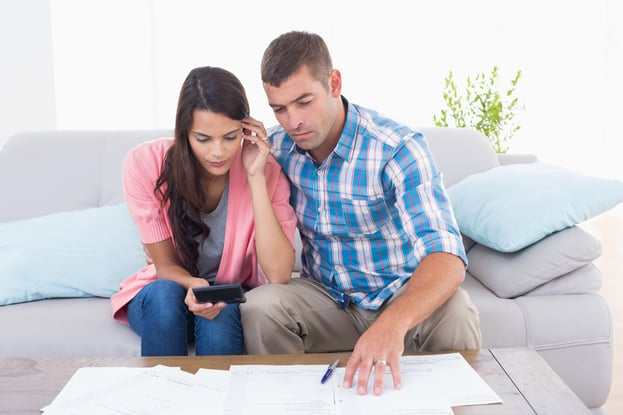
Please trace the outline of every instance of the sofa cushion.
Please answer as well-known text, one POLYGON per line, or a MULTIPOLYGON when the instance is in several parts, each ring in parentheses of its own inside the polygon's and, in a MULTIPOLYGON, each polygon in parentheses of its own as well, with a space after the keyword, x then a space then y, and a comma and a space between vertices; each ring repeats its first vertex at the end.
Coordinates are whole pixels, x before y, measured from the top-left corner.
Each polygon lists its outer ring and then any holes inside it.
POLYGON ((124 203, 111 206, 57 213, 30 219, 0 223, 0 305, 57 297, 108 297, 118 290, 120 282, 145 265, 145 258, 138 233, 124 203))
POLYGON ((602 249, 600 242, 591 235, 576 225, 553 234, 540 241, 522 250, 512 253, 503 253, 478 244, 473 247, 468 253, 468 271, 485 286, 502 298, 515 298, 563 275, 589 264, 601 255, 602 249))
POLYGON ((593 293, 598 293, 602 283, 602 276, 601 271, 592 263, 583 266, 543 284, 528 292, 524 296, 562 295, 572 294, 593 293))
POLYGON ((525 164, 499 166, 484 172, 473 174, 448 188, 449 197, 461 232, 480 244, 502 252, 514 252, 538 241, 550 234, 576 224, 608 210, 623 201, 623 182, 618 180, 592 177, 540 162, 525 164))
POLYGON ((111 308, 109 298, 64 298, 29 302, 0 307, 0 325, 3 331, 3 339, 0 343, 0 357, 48 358, 117 357, 140 356, 140 338, 128 325, 120 324, 111 317, 111 308))

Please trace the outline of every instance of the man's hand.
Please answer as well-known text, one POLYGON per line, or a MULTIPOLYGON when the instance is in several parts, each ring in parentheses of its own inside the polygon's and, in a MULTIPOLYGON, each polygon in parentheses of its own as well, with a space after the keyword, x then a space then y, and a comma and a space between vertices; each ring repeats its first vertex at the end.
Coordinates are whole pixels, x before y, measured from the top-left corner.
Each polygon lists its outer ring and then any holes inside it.
POLYGON ((377 321, 365 331, 356 344, 352 354, 346 365, 344 380, 344 388, 352 387, 354 376, 358 368, 357 394, 364 396, 367 392, 368 380, 374 367, 374 376, 373 391, 374 395, 382 395, 386 366, 390 369, 393 379, 394 389, 400 390, 402 386, 400 367, 400 358, 404 350, 404 334, 394 325, 387 325, 377 321))
POLYGON ((357 388, 357 394, 365 394, 372 367, 375 368, 373 391, 375 395, 383 394, 384 370, 379 362, 385 361, 391 371, 395 389, 401 389, 400 358, 404 350, 404 343, 407 332, 428 317, 448 299, 462 282, 465 274, 464 265, 460 258, 448 253, 433 253, 425 257, 413 273, 404 290, 381 314, 359 339, 347 364, 344 379, 344 388, 351 388, 355 371, 359 369, 357 388))
POLYGON ((385 309, 374 323, 361 335, 346 366, 344 377, 344 388, 352 387, 354 374, 359 368, 359 377, 357 381, 357 393, 364 396, 367 392, 369 376, 374 366, 374 384, 373 391, 375 395, 382 395, 385 369, 381 363, 385 362, 391 371, 394 382, 394 389, 399 389, 403 386, 400 374, 400 358, 404 349, 404 343, 407 332, 428 317, 454 293, 465 277, 465 269, 462 261, 454 255, 440 252, 427 255, 420 263, 407 283, 404 292, 400 295, 385 309))

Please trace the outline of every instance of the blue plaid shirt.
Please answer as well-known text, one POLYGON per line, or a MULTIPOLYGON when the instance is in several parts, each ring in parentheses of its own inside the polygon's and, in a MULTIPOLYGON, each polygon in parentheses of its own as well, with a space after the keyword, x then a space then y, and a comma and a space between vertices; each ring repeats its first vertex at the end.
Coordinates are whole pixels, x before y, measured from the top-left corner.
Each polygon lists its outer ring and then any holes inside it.
POLYGON ((421 134, 380 115, 376 112, 349 103, 343 98, 347 111, 346 122, 337 146, 322 164, 318 166, 307 152, 299 148, 279 125, 270 130, 273 153, 292 183, 291 202, 296 212, 303 245, 301 276, 311 278, 323 284, 334 299, 345 307, 351 300, 362 308, 376 309, 408 280, 422 259, 432 252, 447 252, 458 256, 467 263, 461 237, 439 173, 434 163, 426 141, 421 134))

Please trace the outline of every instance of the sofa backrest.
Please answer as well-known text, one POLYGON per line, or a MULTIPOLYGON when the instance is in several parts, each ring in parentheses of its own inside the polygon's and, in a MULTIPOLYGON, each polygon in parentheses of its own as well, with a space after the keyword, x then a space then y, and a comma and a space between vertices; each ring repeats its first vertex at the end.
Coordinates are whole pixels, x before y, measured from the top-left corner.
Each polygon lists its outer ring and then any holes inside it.
MULTIPOLYGON (((0 153, 0 193, 3 201, 0 205, 0 222, 28 218, 61 211, 82 209, 123 202, 121 174, 123 158, 130 149, 142 142, 162 137, 172 137, 172 130, 149 130, 77 131, 73 130, 26 132, 17 134, 8 139, 0 153)), ((443 176, 446 188, 468 175, 490 169, 499 165, 498 159, 489 142, 481 133, 471 129, 443 128, 420 128, 427 139, 434 158, 443 176)))
POLYGON ((9 138, 0 152, 0 193, 3 201, 0 205, 0 222, 22 219, 61 211, 76 210, 123 202, 121 172, 124 155, 133 147, 142 142, 161 137, 171 136, 171 130, 128 130, 126 131, 47 131, 19 133, 9 138))
POLYGON ((419 129, 429 142, 429 146, 438 168, 442 173, 446 188, 456 183, 468 175, 484 171, 499 166, 499 160, 488 139, 481 133, 475 130, 466 128, 446 128, 433 127, 419 129))

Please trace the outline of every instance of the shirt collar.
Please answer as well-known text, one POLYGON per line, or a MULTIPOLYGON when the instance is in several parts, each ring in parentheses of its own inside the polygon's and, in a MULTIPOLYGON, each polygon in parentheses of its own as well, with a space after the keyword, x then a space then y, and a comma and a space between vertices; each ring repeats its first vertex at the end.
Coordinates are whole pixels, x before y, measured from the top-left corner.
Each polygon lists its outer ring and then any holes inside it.
POLYGON ((338 156, 347 161, 352 160, 352 151, 358 137, 359 119, 359 114, 354 105, 350 104, 346 98, 342 96, 342 100, 345 108, 346 108, 346 117, 344 127, 337 144, 333 152, 338 156))

